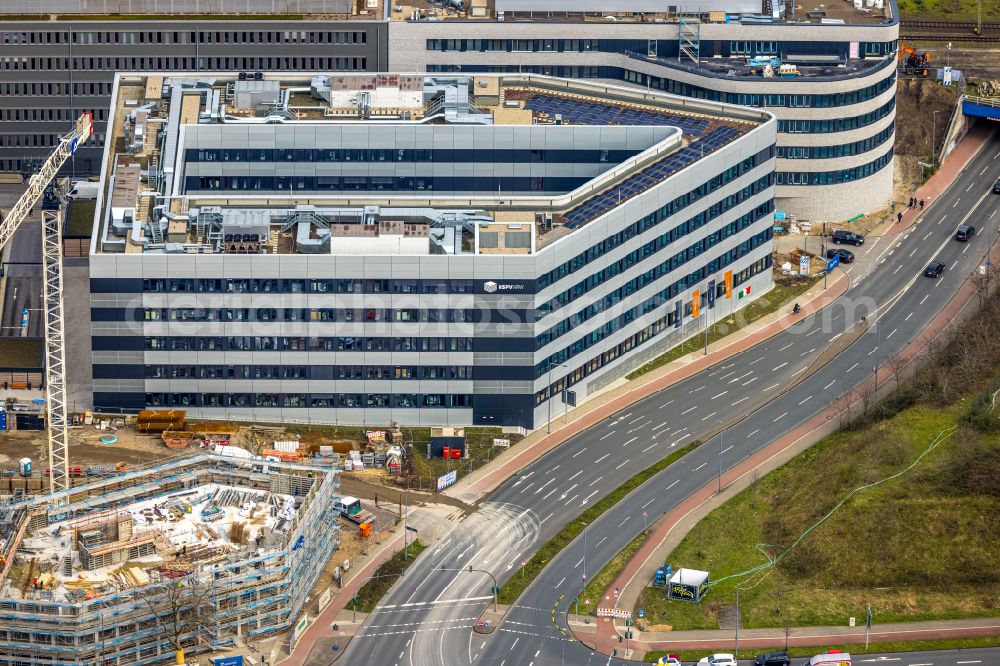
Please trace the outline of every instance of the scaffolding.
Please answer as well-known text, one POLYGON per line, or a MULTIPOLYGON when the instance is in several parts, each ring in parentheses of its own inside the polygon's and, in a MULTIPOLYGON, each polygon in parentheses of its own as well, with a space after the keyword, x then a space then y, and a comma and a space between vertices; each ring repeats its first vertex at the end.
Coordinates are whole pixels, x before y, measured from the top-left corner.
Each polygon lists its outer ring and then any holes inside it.
POLYGON ((699 64, 700 58, 700 20, 692 18, 681 18, 679 24, 679 46, 678 61, 682 61, 685 57, 691 61, 695 65, 699 64))
POLYGON ((5 566, 0 568, 0 666, 75 664, 93 666, 143 665, 174 661, 176 645, 163 619, 178 601, 170 596, 181 586, 202 585, 213 623, 185 629, 178 638, 187 655, 227 647, 247 636, 261 637, 289 630, 301 613, 308 596, 338 544, 338 528, 333 503, 340 484, 335 470, 291 463, 238 460, 212 455, 202 455, 131 472, 128 479, 113 479, 62 491, 59 504, 39 497, 0 506, 0 526, 17 542, 4 548, 5 566), (196 497, 207 483, 228 488, 246 498, 278 493, 297 506, 294 516, 268 534, 265 544, 252 540, 177 559, 155 571, 151 578, 145 574, 129 576, 132 585, 91 585, 85 571, 72 571, 71 551, 77 550, 82 570, 100 566, 133 560, 142 548, 152 549, 166 538, 156 529, 140 529, 123 507, 141 501, 175 505, 177 497, 196 497), (42 532, 55 535, 66 552, 53 557, 51 574, 37 574, 38 554, 18 553, 18 545, 37 540, 42 532), (65 578, 58 589, 34 585, 24 594, 11 580, 10 563, 16 559, 33 563, 27 574, 37 579, 65 578))

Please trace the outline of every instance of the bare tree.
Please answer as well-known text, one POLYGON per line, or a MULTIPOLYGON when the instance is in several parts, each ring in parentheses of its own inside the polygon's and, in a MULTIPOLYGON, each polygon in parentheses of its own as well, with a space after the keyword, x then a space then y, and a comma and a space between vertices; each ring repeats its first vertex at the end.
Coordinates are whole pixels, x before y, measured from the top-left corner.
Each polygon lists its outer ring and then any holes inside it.
POLYGON ((891 373, 894 381, 894 385, 896 389, 900 389, 903 375, 908 364, 908 359, 905 359, 901 353, 894 356, 887 361, 886 365, 891 373))
POLYGON ((160 581, 149 586, 142 594, 141 598, 164 633, 165 638, 174 650, 178 666, 185 664, 185 646, 197 645, 198 637, 206 633, 214 635, 220 625, 215 598, 219 591, 210 575, 190 574, 180 578, 161 577, 160 581))

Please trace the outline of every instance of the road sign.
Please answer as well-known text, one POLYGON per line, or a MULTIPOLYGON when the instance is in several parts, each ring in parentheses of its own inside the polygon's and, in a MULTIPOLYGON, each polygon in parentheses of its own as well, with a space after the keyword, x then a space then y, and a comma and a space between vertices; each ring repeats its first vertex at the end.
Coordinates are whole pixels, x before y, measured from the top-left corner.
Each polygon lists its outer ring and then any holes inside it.
POLYGON ((521 566, 522 568, 526 566, 526 561, 521 561, 521 566))
POLYGON ((567 390, 569 389, 563 391, 563 402, 567 405, 571 407, 576 407, 576 392, 573 390, 567 390))
POLYGON ((830 259, 829 259, 827 263, 826 272, 829 273, 839 266, 840 262, 840 255, 835 255, 830 259))
POLYGON ((641 609, 638 611, 638 615, 640 618, 644 617, 644 611, 645 610, 641 609))
POLYGON ((631 611, 618 608, 598 608, 595 614, 599 617, 611 617, 619 619, 627 619, 631 618, 631 611))
POLYGON ((810 271, 811 257, 808 255, 803 255, 800 257, 799 268, 799 272, 800 276, 805 277, 809 277, 810 271))

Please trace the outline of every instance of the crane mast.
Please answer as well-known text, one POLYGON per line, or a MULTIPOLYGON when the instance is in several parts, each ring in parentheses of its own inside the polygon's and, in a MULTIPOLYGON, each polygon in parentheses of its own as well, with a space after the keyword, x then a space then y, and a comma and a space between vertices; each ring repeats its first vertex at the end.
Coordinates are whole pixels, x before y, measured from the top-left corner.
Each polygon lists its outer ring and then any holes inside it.
MULTIPOLYGON (((69 488, 68 450, 65 393, 63 304, 61 227, 62 223, 62 208, 56 211, 43 211, 43 299, 45 314, 45 349, 46 395, 50 489, 53 493, 69 488)), ((22 222, 26 219, 62 166, 92 134, 92 114, 83 114, 77 120, 71 132, 64 136, 36 173, 29 178, 26 190, 0 224, 0 251, 7 245, 22 222)))

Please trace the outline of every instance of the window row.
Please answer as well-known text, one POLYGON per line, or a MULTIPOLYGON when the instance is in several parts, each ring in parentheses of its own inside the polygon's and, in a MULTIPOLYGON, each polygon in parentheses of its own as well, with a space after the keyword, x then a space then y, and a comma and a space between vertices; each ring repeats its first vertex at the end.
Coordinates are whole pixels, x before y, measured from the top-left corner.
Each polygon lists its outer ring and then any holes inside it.
MULTIPOLYGON (((80 113, 79 109, 59 108, 47 108, 34 107, 30 108, 8 108, 0 109, 0 121, 74 121, 78 118, 80 113)), ((108 112, 107 108, 98 108, 93 111, 93 121, 98 122, 107 120, 108 112)))
MULTIPOLYGON (((770 243, 773 230, 769 227, 736 247, 720 255, 705 265, 673 282, 653 297, 606 323, 601 327, 582 337, 579 337, 566 347, 536 366, 536 372, 547 370, 549 363, 558 364, 565 361, 554 361, 555 358, 567 359, 577 355, 611 335, 637 318, 662 306, 668 301, 675 298, 687 289, 695 286, 704 280, 722 271, 728 266, 761 246, 770 243)), ((598 307, 605 310, 617 303, 626 301, 633 295, 667 274, 669 270, 668 264, 664 263, 631 280, 621 287, 604 297, 598 307)))
POLYGON ((261 57, 257 56, 193 57, 159 57, 143 56, 121 57, 0 57, 0 70, 27 71, 122 71, 231 71, 235 69, 274 71, 364 71, 367 67, 367 57, 261 57))
POLYGON ((288 336, 148 336, 143 338, 143 349, 151 351, 320 351, 397 352, 472 352, 474 339, 467 337, 352 337, 348 336, 328 337, 288 336))
POLYGON ((871 151, 891 139, 894 134, 894 122, 876 135, 852 143, 827 146, 777 146, 777 157, 789 159, 821 159, 852 156, 871 151))
MULTIPOLYGON (((608 350, 587 360, 549 386, 536 393, 535 404, 539 405, 545 402, 550 396, 559 395, 563 391, 639 346, 666 331, 678 328, 683 324, 683 316, 680 311, 690 315, 690 302, 685 303, 682 310, 679 301, 674 308, 651 324, 608 350)), ((758 260, 748 267, 733 275, 733 287, 743 284, 757 274, 771 270, 773 258, 769 255, 758 260)), ((547 374, 548 368, 560 365, 571 358, 570 350, 566 349, 550 357, 535 367, 536 377, 541 377, 547 374)))
MULTIPOLYGON (((145 379, 224 379, 228 380, 261 379, 351 380, 469 380, 473 378, 473 366, 398 366, 364 365, 345 366, 317 365, 304 366, 294 365, 145 365, 144 370, 145 379)), ((94 365, 94 378, 110 378, 116 376, 115 372, 119 366, 106 366, 94 365)))
POLYGON ((857 116, 808 120, 778 120, 778 131, 785 133, 831 133, 858 129, 874 123, 892 114, 895 108, 895 97, 881 107, 857 116))
POLYGON ((371 191, 414 192, 430 191, 443 192, 488 192, 495 193, 499 190, 505 193, 522 192, 568 192, 590 181, 593 176, 575 177, 547 177, 537 176, 497 177, 485 176, 469 177, 447 176, 283 176, 240 175, 236 176, 195 176, 187 175, 185 179, 186 192, 203 191, 270 191, 286 193, 290 190, 325 192, 331 191, 346 192, 371 191))
POLYGON ((367 44, 367 33, 363 31, 205 31, 196 29, 191 31, 128 31, 80 31, 76 30, 35 32, 0 32, 0 40, 4 44, 65 44, 92 45, 97 44, 120 45, 151 44, 359 44, 367 44))
POLYGON ((585 163, 618 163, 638 154, 640 150, 546 149, 506 148, 454 149, 450 148, 415 149, 405 148, 187 148, 185 152, 185 161, 190 162, 394 162, 421 163, 429 162, 448 163, 555 163, 562 164, 585 163))
MULTIPOLYGON (((5 96, 93 96, 106 97, 111 94, 113 84, 109 82, 77 83, 58 82, 2 82, 0 86, 0 92, 5 96)), ((97 109, 85 109, 89 111, 96 113, 97 109)))
POLYGON ((825 185, 845 183, 869 177, 883 168, 892 161, 893 151, 891 148, 887 153, 872 162, 856 167, 842 170, 821 172, 777 172, 777 185, 825 185))
POLYGON ((464 394, 398 394, 376 393, 314 394, 302 393, 146 393, 145 397, 146 407, 210 407, 255 408, 267 407, 296 408, 473 408, 473 396, 464 394))
MULTIPOLYGON (((298 279, 258 278, 144 278, 142 282, 142 291, 156 293, 296 293, 329 294, 467 294, 474 292, 474 281, 469 279, 298 279)), ((94 293, 118 293, 115 281, 108 282, 92 278, 90 290, 94 293)))
POLYGON ((476 317, 476 309, 371 308, 148 308, 142 310, 142 320, 148 321, 263 322, 279 321, 292 322, 378 322, 383 321, 404 322, 439 323, 472 322, 476 317))
MULTIPOLYGON (((63 135, 46 133, 38 134, 14 133, 16 134, 0 134, 0 147, 48 147, 56 145, 61 141, 63 135)), ((88 146, 97 146, 103 143, 105 135, 103 132, 94 132, 83 145, 88 146)))
MULTIPOLYGON (((537 287, 540 290, 583 268, 590 263, 632 238, 641 234, 725 185, 733 181, 774 157, 775 146, 769 147, 714 176, 697 187, 679 196, 656 211, 629 225, 622 230, 598 243, 539 277, 537 287)), ((743 198, 746 188, 738 194, 743 198)))
MULTIPOLYGON (((765 218, 769 219, 774 207, 772 199, 678 253, 655 266, 655 279, 668 274, 716 245, 726 238, 731 237, 765 218)), ((604 297, 592 302, 583 309, 569 316, 536 337, 536 351, 598 314, 607 310, 646 284, 632 284, 643 280, 639 277, 604 297)), ((632 263, 641 261, 669 245, 670 234, 664 234, 629 255, 627 259, 632 263)), ((734 256, 717 258, 708 264, 709 273, 716 273, 721 265, 726 265, 771 237, 768 229, 762 241, 751 240, 742 244, 734 256)), ((588 280, 584 285, 584 293, 597 284, 588 280)), ((653 271, 642 274, 650 275, 653 271)))

